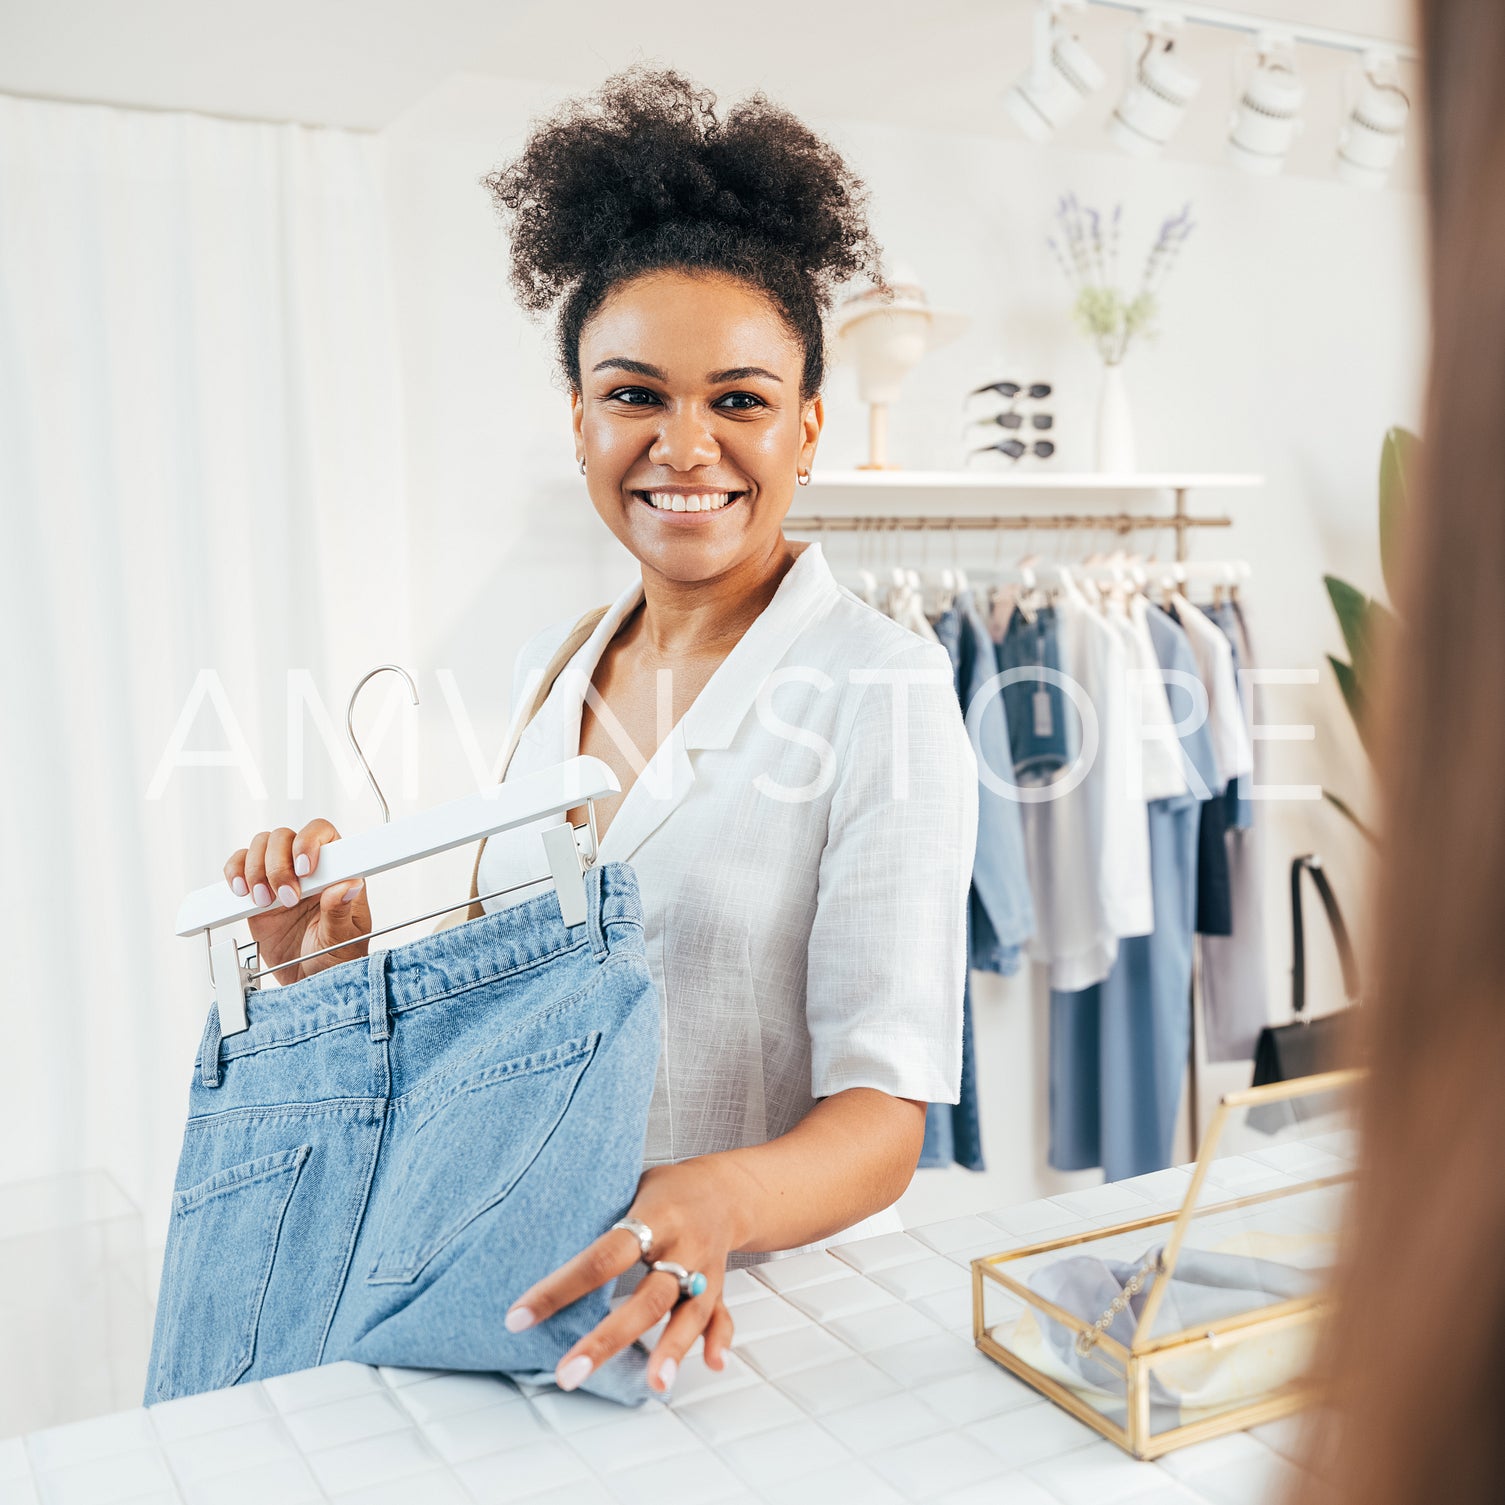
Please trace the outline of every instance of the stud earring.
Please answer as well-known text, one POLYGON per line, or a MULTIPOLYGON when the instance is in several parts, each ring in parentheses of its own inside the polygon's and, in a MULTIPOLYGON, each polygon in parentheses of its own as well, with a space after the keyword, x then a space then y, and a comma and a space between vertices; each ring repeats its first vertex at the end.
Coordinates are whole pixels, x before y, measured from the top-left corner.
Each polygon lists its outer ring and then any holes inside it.
POLYGON ((797 483, 801 485, 805 485, 809 484, 811 475, 809 469, 797 471, 797 483))

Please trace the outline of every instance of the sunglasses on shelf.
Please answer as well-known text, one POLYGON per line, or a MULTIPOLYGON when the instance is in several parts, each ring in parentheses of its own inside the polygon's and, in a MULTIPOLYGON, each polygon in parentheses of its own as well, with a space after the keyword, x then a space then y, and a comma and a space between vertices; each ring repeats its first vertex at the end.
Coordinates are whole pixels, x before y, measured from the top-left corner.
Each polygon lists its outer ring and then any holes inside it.
POLYGON ((1036 456, 1043 459, 1054 455, 1056 446, 1049 440, 1042 440, 1029 444, 1017 438, 1008 438, 972 451, 973 455, 996 451, 1005 455, 1016 462, 1025 455, 1032 452, 1036 456))
POLYGON ((1053 389, 1049 383, 1033 383, 1026 386, 1010 381, 1002 381, 984 385, 972 391, 971 396, 978 396, 985 393, 994 392, 1011 400, 1023 394, 1034 400, 1042 399, 1051 395, 1053 389))
POLYGON ((995 425, 1010 429, 1019 429, 1027 420, 1035 430, 1050 430, 1053 426, 1053 415, 1045 413, 1023 414, 1012 409, 1004 412, 975 420, 980 425, 995 425))

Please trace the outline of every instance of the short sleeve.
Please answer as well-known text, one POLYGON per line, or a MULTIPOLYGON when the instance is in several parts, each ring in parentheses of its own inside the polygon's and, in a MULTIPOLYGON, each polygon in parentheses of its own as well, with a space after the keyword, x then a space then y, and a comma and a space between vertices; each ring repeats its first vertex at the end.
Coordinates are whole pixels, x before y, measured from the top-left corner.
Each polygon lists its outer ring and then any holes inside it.
POLYGON ((939 645, 921 641, 899 648, 872 670, 853 670, 853 711, 840 746, 808 952, 807 1014, 812 1046, 812 1094, 818 1098, 859 1086, 913 1099, 954 1103, 959 1100, 966 956, 966 914, 978 820, 977 765, 957 700, 949 657, 939 645))

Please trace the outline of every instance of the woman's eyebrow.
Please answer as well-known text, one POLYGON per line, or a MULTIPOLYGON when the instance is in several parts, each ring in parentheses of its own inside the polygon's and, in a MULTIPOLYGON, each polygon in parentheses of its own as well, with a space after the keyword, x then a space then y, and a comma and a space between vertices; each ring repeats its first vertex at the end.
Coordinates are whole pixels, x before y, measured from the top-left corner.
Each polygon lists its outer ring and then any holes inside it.
MULTIPOLYGON (((668 380, 666 373, 652 364, 625 357, 612 357, 597 363, 592 369, 592 374, 609 369, 616 369, 664 381, 668 380)), ((782 384, 782 378, 765 368, 751 365, 725 369, 707 374, 706 381, 713 384, 758 376, 782 384)))
POLYGON ((760 366, 750 365, 731 368, 708 374, 707 381, 713 384, 728 381, 742 380, 751 377, 762 377, 781 384, 782 378, 760 366))

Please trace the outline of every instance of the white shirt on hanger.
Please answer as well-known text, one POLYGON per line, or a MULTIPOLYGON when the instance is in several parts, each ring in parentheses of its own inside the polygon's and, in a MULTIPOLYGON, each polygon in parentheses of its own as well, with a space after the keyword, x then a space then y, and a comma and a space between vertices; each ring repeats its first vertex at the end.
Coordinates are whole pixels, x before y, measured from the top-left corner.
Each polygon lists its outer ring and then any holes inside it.
POLYGON ((1078 759, 1060 772, 1052 783, 1074 777, 1089 750, 1093 754, 1078 785, 1056 798, 1027 802, 1022 806, 1026 851, 1036 912, 1036 929, 1028 954, 1048 967, 1051 988, 1074 992, 1104 979, 1113 967, 1120 937, 1149 934, 1154 929, 1147 814, 1141 780, 1129 775, 1133 766, 1127 652, 1123 636, 1070 588, 1056 601, 1061 672, 1075 682, 1092 707, 1099 737, 1093 752, 1084 731, 1078 759))
POLYGON ((1231 646, 1220 628, 1179 592, 1171 598, 1192 648, 1198 672, 1207 690, 1209 726, 1221 786, 1253 772, 1252 746, 1240 707, 1231 646))
POLYGON ((1148 603, 1142 594, 1134 591, 1126 602, 1115 596, 1108 618, 1120 630, 1126 645, 1134 745, 1138 748, 1143 795, 1146 802, 1187 795, 1189 788, 1163 673, 1147 623, 1148 603))
MULTIPOLYGON (((640 882, 648 963, 662 1003, 662 1051, 649 1118, 646 1165, 763 1143, 792 1129, 821 1098, 858 1086, 925 1101, 958 1101, 967 911, 977 821, 977 770, 945 649, 893 622, 835 581, 818 543, 808 543, 756 618, 630 787, 602 839, 601 861, 630 861, 640 882)), ((624 590, 564 670, 521 738, 506 775, 512 779, 578 754, 584 691, 607 643, 643 595, 640 577, 624 590)), ((536 868, 536 841, 545 821, 487 840, 478 877, 483 895, 536 868)), ((513 715, 568 630, 564 622, 537 634, 518 656, 513 715)), ((549 889, 547 879, 485 903, 488 911, 549 889)), ((864 1235, 901 1226, 891 1210, 856 1226, 864 1235)))

